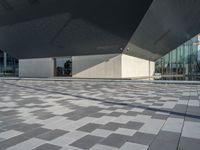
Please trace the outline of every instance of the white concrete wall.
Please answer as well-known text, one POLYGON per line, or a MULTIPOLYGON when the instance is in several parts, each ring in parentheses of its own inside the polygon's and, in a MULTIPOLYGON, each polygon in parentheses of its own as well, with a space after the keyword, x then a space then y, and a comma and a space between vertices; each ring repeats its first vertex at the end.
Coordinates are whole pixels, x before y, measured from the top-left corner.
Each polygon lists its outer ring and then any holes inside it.
POLYGON ((121 54, 108 54, 104 55, 97 55, 79 56, 73 56, 72 59, 72 75, 73 77, 86 78, 121 78, 121 54))
MULTIPOLYGON (((155 66, 154 62, 150 62, 147 60, 142 59, 127 55, 123 54, 107 54, 105 55, 99 55, 77 56, 73 56, 72 59, 72 75, 73 77, 84 78, 144 78, 148 78, 148 77, 153 75, 155 66)), ((54 62, 53 58, 43 58, 41 59, 23 59, 19 60, 19 76, 22 77, 53 77, 54 75, 54 62)))
POLYGON ((122 57, 122 78, 136 78, 145 77, 149 77, 149 74, 151 77, 154 73, 155 66, 154 62, 153 62, 135 57, 123 54, 122 57))
POLYGON ((76 56, 72 57, 72 73, 73 77, 84 78, 148 78, 148 77, 153 75, 154 73, 155 66, 154 62, 153 62, 135 57, 123 54, 108 54, 106 55, 98 55, 80 56, 76 56))
POLYGON ((53 77, 54 75, 54 60, 51 58, 42 58, 40 59, 23 59, 19 60, 19 77, 39 77, 43 78, 48 77, 53 77))

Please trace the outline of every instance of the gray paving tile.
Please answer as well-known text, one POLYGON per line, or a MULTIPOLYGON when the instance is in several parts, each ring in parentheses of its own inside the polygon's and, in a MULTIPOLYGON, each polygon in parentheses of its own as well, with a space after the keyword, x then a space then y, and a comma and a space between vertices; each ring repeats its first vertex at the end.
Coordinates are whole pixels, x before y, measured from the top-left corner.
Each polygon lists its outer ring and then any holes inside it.
POLYGON ((18 124, 13 125, 9 126, 3 128, 6 129, 12 129, 17 130, 22 132, 26 132, 37 128, 43 126, 39 124, 30 124, 20 123, 18 124))
POLYGON ((97 136, 94 136, 88 135, 78 140, 71 144, 69 145, 83 149, 88 149, 92 147, 100 141, 102 140, 102 138, 97 136))
POLYGON ((97 112, 99 113, 93 113, 87 116, 91 117, 98 118, 99 118, 105 115, 105 113, 101 113, 97 112))
POLYGON ((37 128, 32 130, 31 130, 23 134, 25 137, 29 137, 30 138, 35 137, 48 132, 53 131, 48 129, 42 128, 37 128))
POLYGON ((110 135, 101 142, 101 144, 110 146, 120 148, 125 142, 129 141, 130 137, 131 136, 127 136, 119 134, 112 134, 110 135))
POLYGON ((41 139, 50 141, 67 133, 69 132, 66 131, 57 129, 52 131, 46 132, 43 134, 38 135, 38 136, 36 137, 41 139))
POLYGON ((129 111, 123 115, 131 116, 135 116, 139 113, 137 113, 133 111, 129 111))
POLYGON ((116 130, 119 128, 121 128, 126 125, 118 123, 110 122, 108 123, 104 126, 101 126, 98 128, 102 129, 115 131, 116 130))
POLYGON ((144 115, 146 115, 153 116, 155 113, 155 111, 151 110, 145 110, 141 113, 144 115))
POLYGON ((20 119, 15 118, 15 119, 10 120, 2 122, 0 125, 1 128, 6 128, 8 126, 13 125, 19 123, 20 123, 24 120, 20 119))
POLYGON ((187 105, 177 104, 176 105, 174 108, 174 112, 183 113, 185 113, 187 109, 187 105))
POLYGON ((0 138, 0 142, 4 141, 5 140, 7 139, 0 138))
POLYGON ((161 131, 160 131, 158 135, 150 146, 149 149, 150 150, 176 150, 177 148, 178 142, 180 137, 180 133, 171 132, 161 131))
POLYGON ((52 114, 48 112, 44 112, 40 114, 35 115, 39 118, 37 119, 39 119, 43 120, 48 119, 55 116, 55 115, 52 114))
POLYGON ((61 149, 61 147, 54 145, 50 144, 46 143, 48 144, 44 144, 38 147, 33 149, 34 150, 57 150, 61 149))
POLYGON ((139 132, 135 133, 129 140, 129 142, 136 143, 144 145, 150 145, 155 138, 156 136, 157 135, 145 133, 139 132))
POLYGON ((200 122, 200 118, 197 118, 185 117, 185 121, 194 122, 200 122))
POLYGON ((200 113, 200 109, 199 106, 189 106, 187 110, 187 114, 190 115, 197 115, 197 117, 200 113))
POLYGON ((164 115, 156 114, 152 116, 152 119, 160 119, 165 120, 170 116, 166 115, 164 115))
POLYGON ((25 141, 31 138, 25 137, 22 135, 18 135, 20 136, 16 136, 12 138, 5 140, 1 142, 0 143, 0 150, 3 150, 9 147, 15 146, 15 145, 25 141))
POLYGON ((139 130, 144 124, 144 123, 131 121, 129 122, 124 126, 125 128, 139 130))
POLYGON ((124 114, 125 113, 113 112, 109 114, 106 115, 110 116, 119 117, 119 116, 124 114))
POLYGON ((200 139, 196 139, 192 138, 181 137, 180 142, 178 146, 178 150, 199 150, 200 148, 200 139))
POLYGON ((92 123, 88 123, 90 124, 85 124, 87 125, 80 127, 82 128, 76 129, 78 130, 86 132, 91 132, 98 128, 102 126, 103 125, 92 123))
POLYGON ((159 103, 153 103, 152 107, 153 106, 163 106, 163 104, 159 103))

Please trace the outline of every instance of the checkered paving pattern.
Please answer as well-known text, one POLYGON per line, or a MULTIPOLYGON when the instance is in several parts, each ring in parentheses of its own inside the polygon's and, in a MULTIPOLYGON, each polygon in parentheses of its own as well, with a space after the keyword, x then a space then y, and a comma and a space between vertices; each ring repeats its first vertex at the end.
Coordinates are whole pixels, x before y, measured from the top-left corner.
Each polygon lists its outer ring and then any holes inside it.
POLYGON ((97 82, 75 81, 47 81, 15 80, 0 80, 0 150, 79 150, 83 149, 98 150, 169 150, 199 150, 200 144, 200 85, 154 84, 119 82, 97 82))

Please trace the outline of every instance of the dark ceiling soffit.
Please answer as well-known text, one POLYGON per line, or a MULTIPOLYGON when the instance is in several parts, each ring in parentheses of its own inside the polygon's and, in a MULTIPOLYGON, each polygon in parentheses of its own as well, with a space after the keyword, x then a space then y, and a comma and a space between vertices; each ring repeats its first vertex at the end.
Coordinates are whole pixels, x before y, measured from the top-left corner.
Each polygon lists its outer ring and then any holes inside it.
POLYGON ((13 10, 13 7, 5 0, 0 0, 0 5, 1 5, 7 10, 13 10))
POLYGON ((40 1, 38 0, 28 0, 31 5, 41 4, 40 3, 40 1))
MULTIPOLYGON (((14 24, 19 22, 23 22, 35 19, 38 19, 43 17, 50 16, 63 13, 65 13, 69 10, 66 10, 65 4, 66 0, 60 0, 58 4, 58 1, 51 1, 46 5, 42 3, 33 7, 24 8, 24 10, 17 10, 8 12, 4 14, 0 14, 0 17, 2 21, 0 22, 0 26, 11 24, 9 25, 14 24), (26 12, 25 14, 24 16, 24 12, 26 12), (35 11, 36 10, 38 11, 35 11)), ((137 27, 141 21, 145 15, 145 14, 148 10, 149 6, 151 5, 153 0, 148 0, 148 3, 146 0, 144 3, 145 8, 142 9, 145 9, 141 11, 139 15, 138 13, 139 20, 137 17, 137 27)), ((128 36, 126 36, 127 40, 127 42, 124 42, 124 47, 127 45, 128 41, 135 30, 136 29, 132 29, 130 30, 126 30, 129 31, 128 36)), ((77 8, 74 5, 72 6, 70 6, 69 9, 77 8)), ((72 10, 71 10, 72 12, 74 11, 72 10)), ((74 4, 76 4, 75 2, 74 4)), ((133 19, 132 21, 134 21, 133 19)), ((129 19, 130 21, 130 18, 129 19)))

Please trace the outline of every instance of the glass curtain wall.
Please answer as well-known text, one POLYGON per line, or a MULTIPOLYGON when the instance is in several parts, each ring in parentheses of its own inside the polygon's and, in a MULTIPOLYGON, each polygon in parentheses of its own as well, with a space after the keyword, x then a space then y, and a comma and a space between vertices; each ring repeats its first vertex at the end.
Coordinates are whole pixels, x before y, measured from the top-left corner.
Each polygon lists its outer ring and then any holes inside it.
POLYGON ((3 76, 4 68, 4 52, 0 50, 0 76, 3 76))
POLYGON ((14 58, 8 54, 0 50, 0 76, 18 76, 18 67, 19 69, 18 65, 19 67, 18 63, 18 59, 14 58))
POLYGON ((198 36, 196 36, 179 47, 167 54, 163 57, 156 61, 155 66, 156 69, 155 70, 156 73, 160 73, 162 75, 163 79, 170 79, 196 80, 200 80, 200 48, 199 44, 200 39, 200 35, 198 36))

